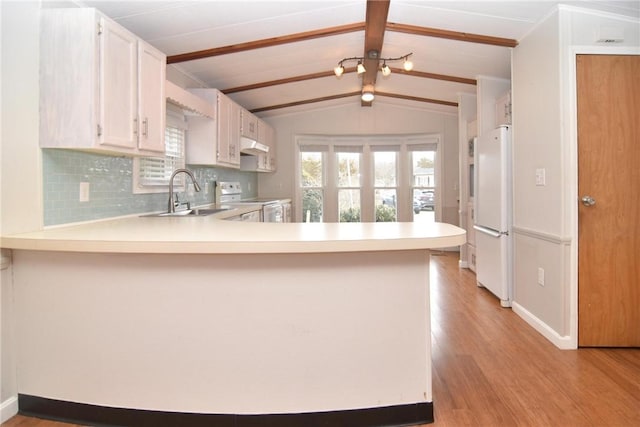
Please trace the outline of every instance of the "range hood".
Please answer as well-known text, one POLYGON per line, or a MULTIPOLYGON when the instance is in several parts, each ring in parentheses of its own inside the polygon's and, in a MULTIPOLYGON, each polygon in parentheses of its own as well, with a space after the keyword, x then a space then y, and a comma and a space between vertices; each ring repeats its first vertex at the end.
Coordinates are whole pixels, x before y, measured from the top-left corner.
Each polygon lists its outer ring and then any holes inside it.
POLYGON ((254 140, 243 137, 242 136, 240 144, 240 152, 245 154, 256 155, 265 154, 269 152, 269 147, 254 140))

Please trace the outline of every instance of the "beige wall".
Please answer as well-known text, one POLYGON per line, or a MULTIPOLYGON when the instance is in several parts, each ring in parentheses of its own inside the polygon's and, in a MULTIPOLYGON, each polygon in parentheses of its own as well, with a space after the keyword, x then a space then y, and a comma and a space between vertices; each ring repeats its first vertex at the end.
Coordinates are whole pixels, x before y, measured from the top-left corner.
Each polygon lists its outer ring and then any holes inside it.
POLYGON ((512 76, 513 83, 514 173, 514 310, 560 348, 575 348, 577 344, 577 148, 575 102, 575 53, 615 54, 620 53, 640 54, 640 26, 638 20, 569 7, 561 6, 518 43, 513 53, 512 76), (623 28, 625 42, 608 45, 595 42, 600 29, 608 26, 623 28), (546 169, 546 186, 535 186, 535 171, 538 167, 546 169), (537 284, 537 268, 545 269, 545 286, 537 284))
MULTIPOLYGON (((38 81, 39 59, 39 15, 40 3, 35 1, 18 2, 0 2, 2 53, 1 88, 2 110, 0 151, 0 233, 7 234, 40 229, 42 225, 42 180, 40 154, 38 138, 39 108, 39 86, 38 81)), ((13 415, 17 409, 15 398, 17 394, 13 339, 13 318, 11 310, 13 295, 11 280, 11 267, 0 272, 2 323, 0 393, 1 415, 2 420, 13 415)))
POLYGON ((419 134, 420 133, 442 135, 441 152, 443 161, 442 176, 441 221, 458 225, 458 128, 457 115, 434 112, 427 110, 386 103, 382 96, 371 107, 361 107, 359 100, 354 98, 353 103, 347 105, 328 108, 311 112, 268 117, 266 121, 275 127, 277 136, 277 150, 278 168, 275 174, 261 174, 259 178, 259 192, 261 196, 293 197, 295 193, 295 136, 300 134, 347 135, 419 134))

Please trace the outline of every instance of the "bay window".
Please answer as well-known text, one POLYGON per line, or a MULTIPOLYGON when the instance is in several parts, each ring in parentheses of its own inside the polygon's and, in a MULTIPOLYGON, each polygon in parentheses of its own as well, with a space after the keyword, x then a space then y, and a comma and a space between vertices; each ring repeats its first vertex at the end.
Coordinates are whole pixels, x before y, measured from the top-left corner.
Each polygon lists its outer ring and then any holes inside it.
POLYGON ((298 151, 296 205, 302 207, 294 214, 297 220, 309 222, 374 222, 397 221, 432 221, 436 220, 438 160, 439 135, 381 136, 302 136, 296 136, 296 146, 298 151))

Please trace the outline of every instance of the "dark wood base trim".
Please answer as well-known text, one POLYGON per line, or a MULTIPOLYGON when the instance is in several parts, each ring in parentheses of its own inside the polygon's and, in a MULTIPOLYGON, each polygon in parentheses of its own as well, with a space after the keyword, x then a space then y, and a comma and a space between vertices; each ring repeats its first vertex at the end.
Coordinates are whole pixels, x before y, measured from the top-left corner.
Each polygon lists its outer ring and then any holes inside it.
POLYGON ((259 427, 340 426, 359 427, 415 425, 434 422, 432 402, 362 409, 307 413, 249 415, 183 413, 117 408, 70 402, 20 394, 18 400, 20 414, 59 421, 96 426, 175 427, 198 427, 203 426, 228 427, 259 427))

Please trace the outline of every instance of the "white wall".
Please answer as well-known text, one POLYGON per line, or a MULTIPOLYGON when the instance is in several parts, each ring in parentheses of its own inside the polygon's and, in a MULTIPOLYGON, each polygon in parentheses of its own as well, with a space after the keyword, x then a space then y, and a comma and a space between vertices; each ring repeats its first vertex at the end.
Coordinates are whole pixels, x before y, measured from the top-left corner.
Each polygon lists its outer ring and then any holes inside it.
POLYGON ((640 26, 637 20, 579 9, 561 6, 518 43, 513 53, 512 78, 513 85, 514 163, 514 310, 560 348, 575 348, 577 344, 577 150, 575 100, 575 53, 618 53, 625 51, 640 53, 640 26), (596 39, 601 26, 610 26, 624 29, 625 42, 611 46, 597 43, 596 39), (546 172, 546 186, 535 186, 535 170, 543 167, 546 172), (545 286, 540 286, 537 282, 538 267, 545 269, 545 286))
MULTIPOLYGON (((39 118, 39 15, 40 3, 35 1, 0 2, 1 26, 1 95, 2 109, 0 151, 0 233, 7 234, 40 229, 42 225, 42 185, 41 162, 38 138, 39 118)), ((1 298, 2 321, 0 395, 0 417, 3 421, 17 412, 14 349, 12 337, 13 326, 11 312, 13 293, 11 282, 11 267, 1 272, 2 289, 1 298)))
POLYGON ((328 108, 323 110, 278 116, 272 116, 264 119, 276 129, 277 147, 277 172, 272 174, 260 174, 259 179, 259 196, 293 197, 295 190, 295 136, 301 134, 342 135, 372 135, 429 133, 442 135, 441 154, 443 159, 441 191, 442 215, 441 221, 458 225, 458 127, 457 116, 432 112, 427 110, 385 103, 383 99, 375 100, 372 107, 361 107, 359 100, 354 98, 352 104, 328 108))

